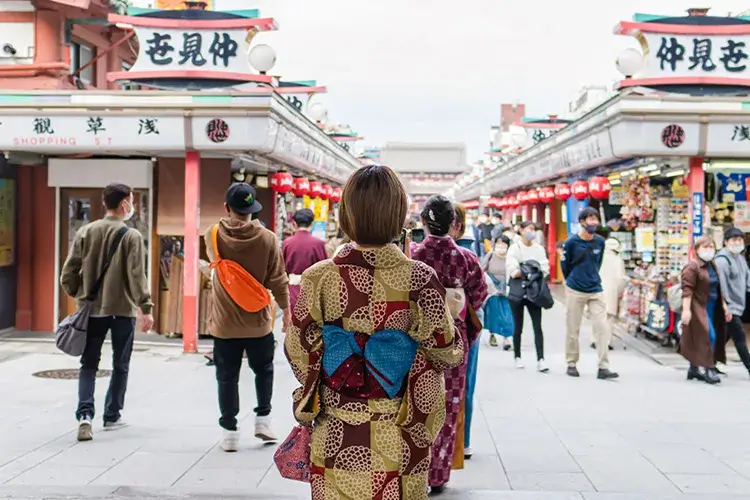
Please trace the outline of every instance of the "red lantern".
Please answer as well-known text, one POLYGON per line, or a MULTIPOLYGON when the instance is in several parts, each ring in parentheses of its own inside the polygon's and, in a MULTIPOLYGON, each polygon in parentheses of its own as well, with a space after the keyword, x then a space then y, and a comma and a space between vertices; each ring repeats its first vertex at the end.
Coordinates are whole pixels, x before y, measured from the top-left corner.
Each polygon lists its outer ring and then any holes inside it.
POLYGON ((538 189, 533 189, 527 192, 527 200, 529 204, 534 204, 539 202, 539 194, 537 190, 538 189))
POLYGON ((609 181, 606 177, 594 177, 589 180, 588 186, 592 197, 596 199, 607 199, 611 190, 611 185, 609 181))
POLYGON ((502 197, 498 199, 498 208, 503 209, 507 207, 507 201, 505 197, 502 197))
POLYGON ((321 196, 320 194, 321 199, 326 200, 330 198, 330 195, 333 187, 327 184, 322 184, 321 189, 321 196))
POLYGON ((287 172, 279 172, 274 174, 271 180, 271 184, 273 191, 283 194, 290 192, 293 188, 293 178, 291 174, 287 172))
POLYGON ((572 196, 577 200, 582 200, 586 199, 589 195, 589 191, 588 182, 581 180, 577 180, 579 181, 574 182, 571 188, 572 196))
POLYGON ((539 198, 542 203, 549 204, 555 199, 555 193, 553 188, 548 186, 540 189, 539 192, 539 198))
POLYGON ((554 190, 554 194, 557 199, 562 201, 566 201, 570 198, 571 194, 571 188, 568 184, 562 183, 564 184, 559 184, 555 186, 554 190))
POLYGON ((292 191, 295 196, 300 197, 304 196, 309 193, 310 186, 309 180, 303 177, 294 177, 293 187, 292 191))
POLYGON ((332 188, 329 198, 331 202, 336 203, 340 202, 342 197, 342 189, 339 187, 334 187, 336 188, 332 188))
POLYGON ((517 193, 516 198, 519 206, 520 205, 525 205, 528 203, 527 192, 525 191, 521 191, 517 193))
POLYGON ((513 208, 514 208, 518 207, 520 203, 519 202, 517 195, 509 195, 507 200, 508 204, 508 207, 513 208))
POLYGON ((309 196, 312 198, 317 198, 321 197, 322 193, 322 184, 319 182, 313 181, 309 183, 309 196))

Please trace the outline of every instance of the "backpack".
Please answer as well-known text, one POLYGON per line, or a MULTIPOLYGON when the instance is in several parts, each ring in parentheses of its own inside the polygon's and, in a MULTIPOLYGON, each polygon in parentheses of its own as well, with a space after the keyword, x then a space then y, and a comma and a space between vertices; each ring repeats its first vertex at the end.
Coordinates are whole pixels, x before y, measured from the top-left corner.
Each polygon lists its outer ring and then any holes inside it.
POLYGON ((222 286, 235 303, 247 312, 256 313, 271 305, 271 299, 268 290, 254 277, 237 262, 221 258, 218 249, 218 224, 213 226, 211 234, 214 258, 209 267, 214 269, 222 286))

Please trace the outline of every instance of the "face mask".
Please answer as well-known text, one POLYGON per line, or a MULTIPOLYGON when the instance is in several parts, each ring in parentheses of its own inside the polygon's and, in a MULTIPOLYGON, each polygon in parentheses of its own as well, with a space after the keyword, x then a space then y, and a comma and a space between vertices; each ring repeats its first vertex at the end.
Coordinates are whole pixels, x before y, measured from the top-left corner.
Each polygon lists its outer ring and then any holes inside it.
POLYGON ((527 241, 532 242, 536 239, 536 234, 533 232, 525 232, 524 235, 527 241))
POLYGON ((124 221, 127 221, 131 219, 134 215, 135 211, 134 207, 131 202, 130 204, 129 202, 129 209, 125 214, 123 218, 124 221))
POLYGON ((496 218, 492 218, 491 221, 492 225, 496 225, 500 224, 500 220, 496 218))
POLYGON ((505 255, 507 252, 507 248, 503 247, 499 247, 495 249, 495 253, 498 255, 505 255))
POLYGON ((702 249, 697 252, 700 259, 704 261, 705 262, 709 262, 713 260, 715 255, 715 250, 711 249, 702 249))
POLYGON ((595 234, 597 229, 599 228, 598 224, 590 224, 584 226, 586 231, 590 234, 595 234))
POLYGON ((729 245, 731 246, 727 246, 728 250, 734 254, 737 255, 741 253, 744 249, 744 245, 729 245))

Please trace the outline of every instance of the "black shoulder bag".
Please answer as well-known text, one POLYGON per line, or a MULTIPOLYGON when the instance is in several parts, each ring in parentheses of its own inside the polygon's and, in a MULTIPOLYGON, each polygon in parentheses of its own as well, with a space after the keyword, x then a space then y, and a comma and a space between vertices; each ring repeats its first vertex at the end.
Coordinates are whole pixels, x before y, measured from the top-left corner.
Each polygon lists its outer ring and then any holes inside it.
POLYGON ((85 350, 87 330, 92 307, 98 296, 105 276, 111 264, 112 259, 125 234, 129 228, 124 226, 118 230, 110 247, 102 269, 89 295, 85 298, 77 311, 64 319, 57 327, 55 334, 57 348, 66 354, 73 356, 81 356, 85 350))

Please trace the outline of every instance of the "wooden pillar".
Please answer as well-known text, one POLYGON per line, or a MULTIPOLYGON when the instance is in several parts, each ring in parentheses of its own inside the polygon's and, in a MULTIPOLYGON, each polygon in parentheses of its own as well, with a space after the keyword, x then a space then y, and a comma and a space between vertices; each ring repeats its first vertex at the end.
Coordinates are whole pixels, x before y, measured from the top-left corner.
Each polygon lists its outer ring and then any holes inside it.
POLYGON ((695 257, 695 253, 693 249, 693 244, 696 239, 704 234, 703 226, 705 221, 703 221, 703 215, 705 204, 705 195, 704 191, 705 181, 705 174, 703 168, 704 158, 692 157, 689 161, 689 165, 687 179, 687 186, 689 190, 690 200, 690 219, 692 222, 692 226, 689 232, 689 255, 691 259, 695 257))
POLYGON ((554 201, 548 205, 545 206, 545 215, 549 213, 549 220, 544 221, 548 223, 547 232, 547 253, 549 258, 550 272, 550 281, 554 281, 556 278, 557 264, 557 253, 556 248, 557 228, 558 210, 554 209, 554 201))
POLYGON ((198 306, 199 278, 198 274, 199 264, 200 178, 200 153, 195 151, 187 151, 185 159, 185 186, 184 209, 184 278, 182 324, 184 353, 196 353, 198 345, 198 306))

